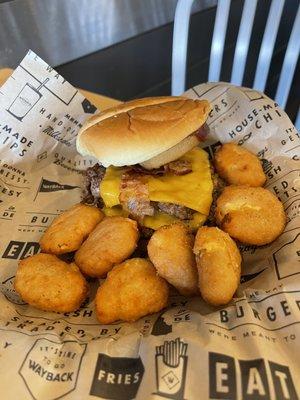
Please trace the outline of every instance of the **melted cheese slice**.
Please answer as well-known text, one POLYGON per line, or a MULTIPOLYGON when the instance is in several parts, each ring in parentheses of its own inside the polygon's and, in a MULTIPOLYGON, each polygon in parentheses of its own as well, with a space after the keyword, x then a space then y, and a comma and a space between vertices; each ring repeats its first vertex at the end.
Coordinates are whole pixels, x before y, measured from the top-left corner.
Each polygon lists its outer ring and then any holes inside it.
POLYGON ((190 162, 192 166, 192 172, 185 175, 179 176, 171 174, 167 174, 163 176, 149 176, 148 182, 149 194, 150 200, 160 202, 167 202, 184 206, 192 209, 201 213, 201 214, 208 215, 212 200, 213 183, 211 178, 210 163, 209 165, 208 155, 205 151, 199 148, 194 148, 179 159, 182 160, 186 160, 190 162))
POLYGON ((106 208, 110 208, 119 205, 120 203, 119 199, 120 189, 121 176, 123 172, 123 168, 111 167, 107 167, 104 177, 100 184, 100 194, 104 202, 106 208))
MULTIPOLYGON (((163 176, 147 176, 147 181, 149 193, 149 197, 151 201, 172 203, 182 205, 197 211, 194 215, 193 219, 186 223, 193 229, 203 224, 208 216, 212 200, 213 183, 211 176, 210 166, 207 153, 203 150, 199 148, 194 148, 179 159, 190 161, 192 168, 192 172, 185 175, 179 176, 171 174, 167 174, 163 176)), ((109 167, 100 185, 100 193, 105 205, 104 211, 106 215, 117 213, 122 213, 122 210, 116 206, 120 205, 119 198, 119 189, 123 168, 109 167), (108 210, 114 206, 114 210, 108 210)), ((144 219, 144 226, 156 229, 163 225, 169 224, 178 220, 177 218, 161 212, 156 212, 154 216, 146 216, 144 219)))
POLYGON ((165 213, 160 212, 156 212, 154 216, 145 216, 143 221, 143 225, 146 227, 156 230, 160 227, 166 225, 177 222, 184 222, 187 226, 193 230, 197 229, 198 227, 203 225, 207 218, 207 216, 199 213, 198 212, 194 213, 193 217, 191 220, 187 220, 183 221, 175 217, 165 213))

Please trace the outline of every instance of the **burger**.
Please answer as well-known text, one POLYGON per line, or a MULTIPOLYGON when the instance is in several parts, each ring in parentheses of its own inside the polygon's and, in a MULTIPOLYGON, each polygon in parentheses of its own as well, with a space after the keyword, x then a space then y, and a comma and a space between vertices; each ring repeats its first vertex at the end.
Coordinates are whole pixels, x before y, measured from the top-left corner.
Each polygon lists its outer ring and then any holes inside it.
POLYGON ((181 97, 168 96, 147 98, 130 101, 109 109, 90 118, 79 132, 77 139, 77 151, 84 156, 93 156, 96 160, 95 165, 87 170, 84 199, 85 203, 96 204, 107 216, 120 215, 129 216, 138 221, 140 227, 155 229, 180 220, 193 230, 204 223, 208 217, 212 201, 213 187, 213 180, 207 152, 199 147, 199 143, 204 140, 207 134, 206 120, 211 107, 206 100, 194 100, 181 97))

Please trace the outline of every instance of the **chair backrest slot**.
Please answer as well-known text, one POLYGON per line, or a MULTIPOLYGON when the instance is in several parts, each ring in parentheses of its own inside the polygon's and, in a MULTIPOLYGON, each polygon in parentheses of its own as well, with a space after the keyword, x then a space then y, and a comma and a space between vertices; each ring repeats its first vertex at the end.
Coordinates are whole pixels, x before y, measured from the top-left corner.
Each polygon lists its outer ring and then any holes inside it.
POLYGON ((299 106, 298 112, 295 123, 295 126, 298 132, 300 132, 300 108, 299 106))
POLYGON ((219 81, 222 63, 226 34, 228 23, 228 19, 231 1, 232 0, 219 0, 218 2, 215 21, 210 56, 208 81, 219 81))
POLYGON ((232 72, 231 77, 231 83, 238 85, 242 85, 245 67, 253 25, 257 3, 257 0, 245 0, 240 24, 236 46, 234 56, 232 72))
POLYGON ((185 90, 186 71, 187 49, 188 38, 189 30, 189 24, 191 12, 192 5, 195 0, 179 0, 176 8, 174 20, 173 37, 172 65, 172 86, 171 90, 173 95, 178 95, 182 94, 185 90))
POLYGON ((292 30, 287 47, 285 55, 277 89, 275 97, 275 101, 283 108, 285 108, 293 78, 295 70, 299 56, 300 48, 300 6, 299 4, 297 13, 294 22, 292 30))
POLYGON ((261 46, 258 59, 254 81, 253 86, 256 90, 264 91, 268 75, 273 52, 281 18, 285 0, 273 0, 270 9, 268 16, 261 46))

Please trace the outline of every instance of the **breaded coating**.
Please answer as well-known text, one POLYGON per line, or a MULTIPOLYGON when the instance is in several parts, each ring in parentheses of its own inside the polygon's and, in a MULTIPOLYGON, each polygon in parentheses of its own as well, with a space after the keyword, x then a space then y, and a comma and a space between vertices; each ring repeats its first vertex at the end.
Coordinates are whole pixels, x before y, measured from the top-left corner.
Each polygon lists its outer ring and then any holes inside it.
POLYGON ((198 286, 198 276, 195 259, 192 248, 194 240, 192 236, 185 225, 176 223, 166 226, 164 226, 155 231, 150 240, 147 247, 150 260, 154 265, 159 275, 165 279, 179 291, 183 295, 189 296, 199 293, 198 286))
POLYGON ((199 280, 199 286, 200 292, 204 300, 208 303, 217 306, 227 304, 232 298, 239 284, 241 273, 241 256, 236 244, 228 234, 215 227, 200 227, 195 238, 194 251, 198 268, 199 280))
POLYGON ((111 270, 114 265, 123 261, 131 255, 136 248, 139 235, 137 224, 137 222, 128 218, 115 216, 113 217, 106 217, 96 228, 75 254, 75 262, 83 273, 92 277, 103 277, 111 270))
POLYGON ((266 180, 266 177, 259 159, 256 155, 243 148, 240 146, 233 143, 226 143, 215 153, 214 164, 219 175, 231 185, 244 185, 254 187, 263 186, 266 180))
POLYGON ((150 261, 140 258, 135 258, 124 261, 122 264, 117 265, 108 273, 107 278, 99 288, 95 299, 96 313, 99 321, 104 324, 108 324, 118 320, 129 321, 134 321, 148 314, 160 311, 160 310, 167 306, 169 289, 166 281, 157 275, 155 268, 150 261))
POLYGON ((70 312, 78 309, 88 293, 88 284, 76 265, 74 263, 68 264, 53 255, 40 253, 20 261, 15 279, 15 288, 24 301, 37 308, 43 310, 57 312, 70 312))
POLYGON ((232 237, 245 244, 260 245, 264 245, 273 241, 283 232, 286 222, 286 218, 283 205, 276 196, 266 189, 258 187, 254 188, 243 186, 229 186, 224 189, 221 195, 217 200, 217 205, 215 214, 217 223, 220 227, 232 237))
POLYGON ((40 240, 40 245, 43 252, 59 255, 70 252, 75 251, 80 247, 82 243, 96 226, 104 217, 104 215, 101 210, 96 207, 82 204, 76 204, 68 210, 59 215, 46 230, 40 240))

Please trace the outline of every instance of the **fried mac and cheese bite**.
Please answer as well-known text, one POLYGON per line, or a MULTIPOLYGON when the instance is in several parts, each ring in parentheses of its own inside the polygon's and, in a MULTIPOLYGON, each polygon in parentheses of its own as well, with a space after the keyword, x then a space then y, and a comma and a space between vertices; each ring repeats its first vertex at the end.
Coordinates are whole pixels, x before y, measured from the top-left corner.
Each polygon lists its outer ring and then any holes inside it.
POLYGON ((67 264, 54 255, 40 253, 22 260, 19 262, 19 266, 15 278, 15 288, 17 292, 25 302, 41 310, 57 312, 70 312, 78 309, 88 294, 88 286, 85 279, 75 264, 67 264))
POLYGON ((259 159, 256 155, 238 145, 231 143, 226 143, 219 148, 215 154, 214 163, 216 169, 219 175, 230 185, 244 185, 254 187, 263 186, 266 180, 266 177, 259 159))
POLYGON ((273 241, 283 232, 286 222, 286 217, 283 205, 274 194, 266 189, 258 187, 257 188, 242 186, 227 186, 218 199, 215 213, 217 224, 232 237, 241 242, 246 244, 257 245, 264 245, 273 241))
POLYGON ((82 243, 101 220, 103 219, 104 215, 101 210, 96 207, 82 204, 76 204, 71 208, 58 216, 47 229, 40 240, 40 245, 43 252, 58 255, 70 252, 75 251, 80 247, 82 243))
POLYGON ((148 314, 160 311, 160 310, 167 306, 169 289, 166 281, 157 275, 155 268, 150 261, 140 258, 132 258, 116 266, 108 273, 107 278, 99 288, 95 299, 96 313, 99 321, 104 324, 108 324, 118 320, 129 321, 134 321, 148 314))
POLYGON ((165 279, 179 291, 183 295, 189 296, 199 294, 198 285, 198 276, 195 259, 192 248, 193 246, 193 238, 185 225, 177 223, 161 227, 154 232, 148 244, 148 254, 150 259, 154 265, 159 275, 165 279))
POLYGON ((136 248, 139 235, 137 224, 137 222, 128 218, 113 216, 115 217, 107 217, 100 223, 97 226, 80 248, 75 255, 75 262, 83 273, 92 277, 103 277, 111 270, 113 266, 127 259, 133 252, 136 248))
POLYGON ((241 256, 236 244, 227 233, 215 227, 200 227, 196 235, 194 247, 199 277, 199 287, 201 295, 206 302, 212 305, 217 306, 227 304, 232 298, 239 284, 241 272, 241 256))

